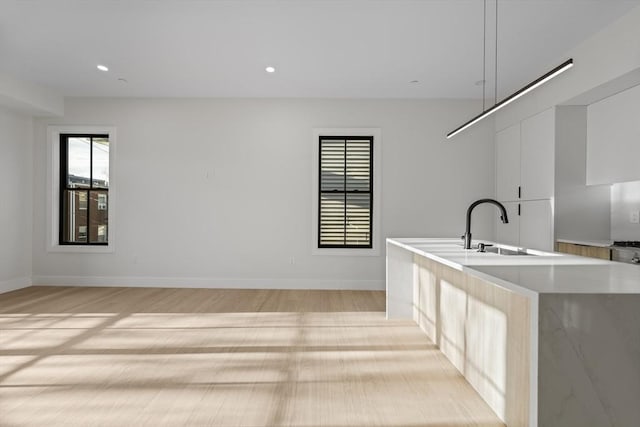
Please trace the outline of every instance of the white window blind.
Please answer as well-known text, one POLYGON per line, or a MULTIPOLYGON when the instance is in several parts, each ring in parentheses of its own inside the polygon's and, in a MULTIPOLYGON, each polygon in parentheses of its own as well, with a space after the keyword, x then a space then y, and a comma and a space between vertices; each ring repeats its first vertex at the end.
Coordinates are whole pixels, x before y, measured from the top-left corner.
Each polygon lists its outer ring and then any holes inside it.
POLYGON ((319 195, 318 248, 372 248, 373 186, 373 136, 320 136, 319 143, 319 195))

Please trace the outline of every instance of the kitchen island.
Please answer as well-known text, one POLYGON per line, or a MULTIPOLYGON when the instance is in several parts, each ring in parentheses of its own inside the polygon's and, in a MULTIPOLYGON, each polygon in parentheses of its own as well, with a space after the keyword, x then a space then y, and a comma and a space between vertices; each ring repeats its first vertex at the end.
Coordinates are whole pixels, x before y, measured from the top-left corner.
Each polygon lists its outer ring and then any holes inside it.
POLYGON ((412 318, 508 426, 637 426, 640 419, 640 266, 561 254, 532 251, 533 255, 508 256, 463 249, 460 239, 397 238, 387 240, 387 318, 412 318))

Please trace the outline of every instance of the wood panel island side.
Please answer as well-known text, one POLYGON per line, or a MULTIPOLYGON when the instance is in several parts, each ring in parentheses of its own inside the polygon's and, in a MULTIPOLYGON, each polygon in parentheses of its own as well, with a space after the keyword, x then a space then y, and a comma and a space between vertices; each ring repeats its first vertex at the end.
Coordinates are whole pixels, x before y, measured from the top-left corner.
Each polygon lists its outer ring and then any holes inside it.
POLYGON ((536 255, 508 256, 463 249, 459 239, 400 238, 387 240, 387 318, 412 318, 507 426, 551 427, 556 426, 637 426, 640 419, 640 338, 640 267, 583 257, 540 252, 536 255))

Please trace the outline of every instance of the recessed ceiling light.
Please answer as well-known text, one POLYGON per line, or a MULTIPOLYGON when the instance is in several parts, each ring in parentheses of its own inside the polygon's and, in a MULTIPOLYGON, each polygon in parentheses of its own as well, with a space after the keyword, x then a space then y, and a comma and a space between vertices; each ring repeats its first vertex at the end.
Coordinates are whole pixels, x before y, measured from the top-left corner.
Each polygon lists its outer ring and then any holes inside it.
POLYGON ((413 80, 408 83, 414 84, 418 84, 419 82, 419 80, 413 80))
POLYGON ((119 81, 122 83, 128 83, 128 81, 124 78, 118 78, 118 82, 119 81))
POLYGON ((98 66, 97 64, 97 69, 101 71, 104 71, 105 72, 109 70, 109 68, 107 66, 100 64, 98 66))
POLYGON ((275 72, 275 68, 271 66, 269 66, 265 68, 265 71, 269 73, 273 73, 275 72))

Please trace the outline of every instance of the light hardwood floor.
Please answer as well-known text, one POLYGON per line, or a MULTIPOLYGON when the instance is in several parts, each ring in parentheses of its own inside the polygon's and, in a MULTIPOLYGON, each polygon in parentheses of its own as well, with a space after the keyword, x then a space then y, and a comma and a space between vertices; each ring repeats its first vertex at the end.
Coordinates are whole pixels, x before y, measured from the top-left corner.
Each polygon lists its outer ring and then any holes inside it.
POLYGON ((383 292, 353 291, 311 291, 34 287, 0 295, 0 426, 329 426, 333 427, 404 426, 454 427, 469 426, 495 427, 503 425, 456 370, 433 345, 413 321, 385 321, 383 292))

